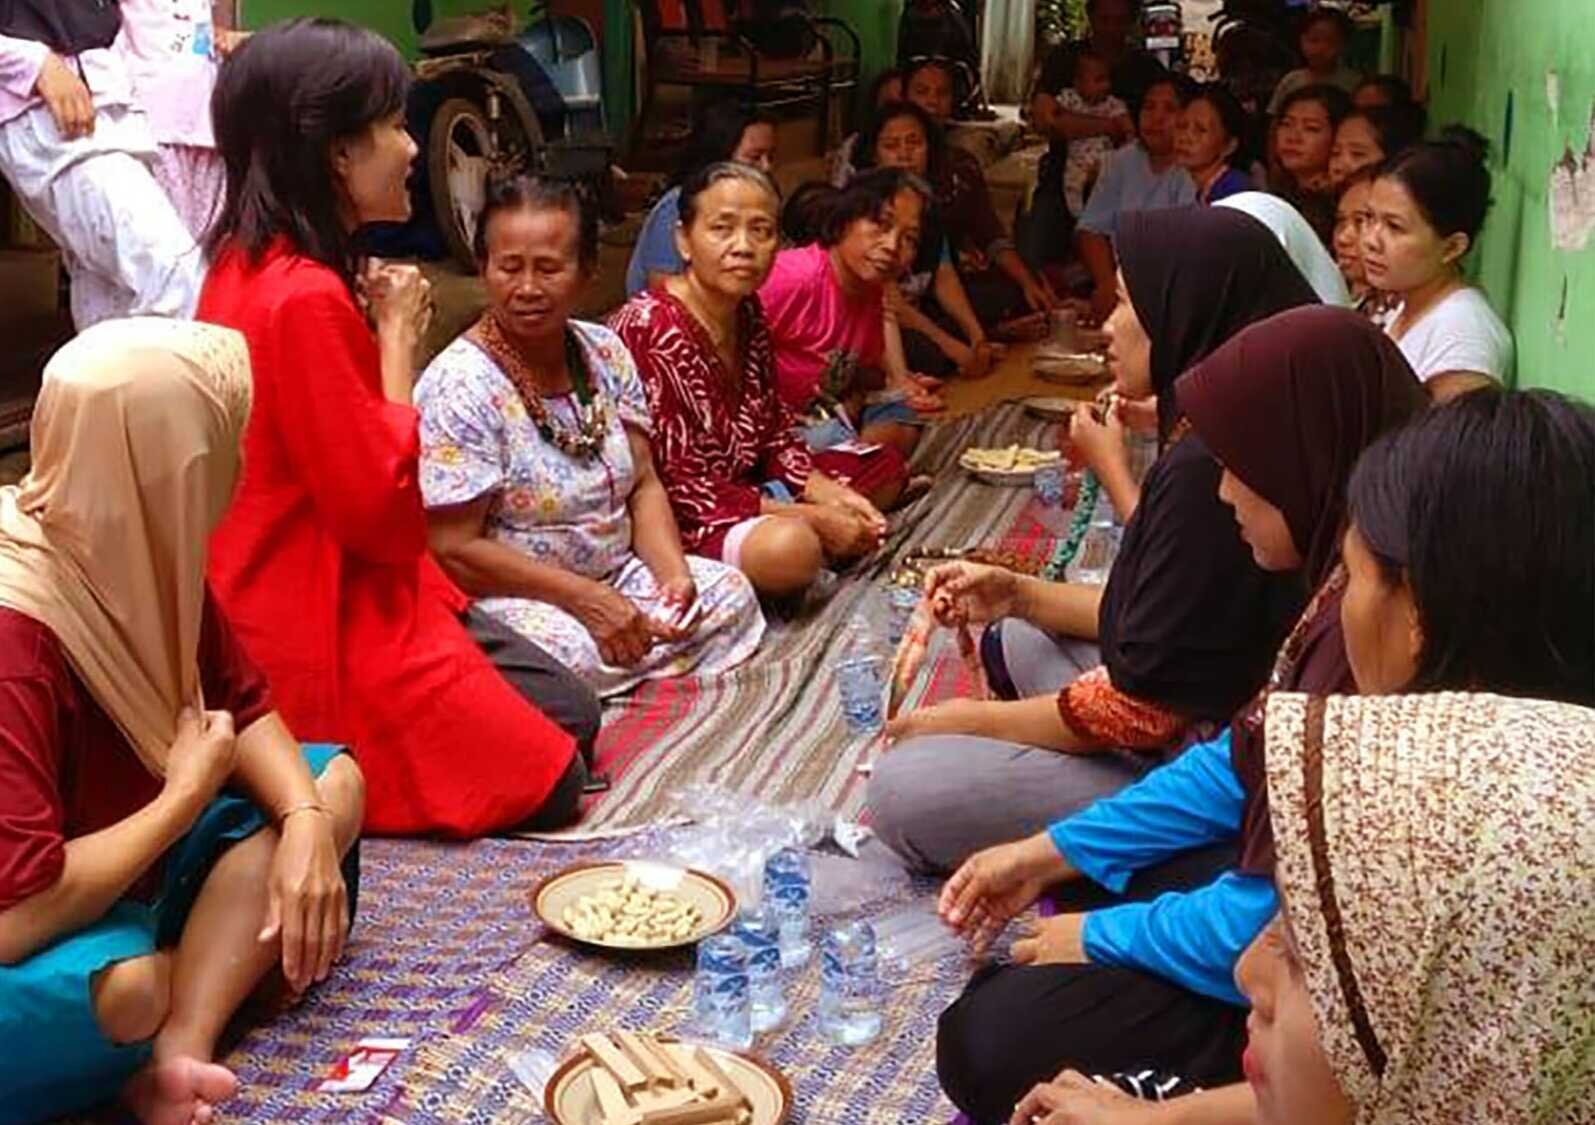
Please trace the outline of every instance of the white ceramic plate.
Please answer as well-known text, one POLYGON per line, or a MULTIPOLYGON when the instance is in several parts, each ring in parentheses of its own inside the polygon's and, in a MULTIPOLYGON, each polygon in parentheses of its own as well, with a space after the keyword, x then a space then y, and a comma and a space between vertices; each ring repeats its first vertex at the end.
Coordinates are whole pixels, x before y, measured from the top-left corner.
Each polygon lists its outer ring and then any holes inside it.
MULTIPOLYGON (((781 1073, 757 1057, 735 1053, 703 1043, 720 1068, 738 1087, 752 1107, 751 1125, 782 1125, 790 1111, 792 1096, 790 1085, 781 1073)), ((600 1125, 603 1117, 591 1079, 591 1073, 598 1064, 585 1051, 564 1062, 550 1079, 545 1092, 545 1114, 557 1125, 600 1125)), ((665 1048, 675 1053, 686 1053, 692 1046, 684 1043, 666 1043, 665 1048)))
POLYGON ((541 881, 531 892, 531 907, 540 920, 552 930, 572 940, 600 948, 631 952, 662 950, 690 945, 726 927, 737 914, 736 895, 724 881, 702 871, 649 861, 629 860, 577 863, 541 881), (700 923, 682 938, 644 945, 580 937, 563 922, 564 910, 579 900, 601 892, 606 884, 629 873, 636 875, 640 882, 656 889, 669 890, 698 908, 700 923))

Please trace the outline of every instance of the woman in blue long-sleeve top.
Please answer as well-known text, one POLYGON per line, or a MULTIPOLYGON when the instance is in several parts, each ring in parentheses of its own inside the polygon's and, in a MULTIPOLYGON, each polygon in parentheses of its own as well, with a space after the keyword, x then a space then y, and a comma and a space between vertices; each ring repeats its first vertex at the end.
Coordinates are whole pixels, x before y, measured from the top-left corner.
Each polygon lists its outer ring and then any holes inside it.
MULTIPOLYGON (((1093 1073, 1153 1067, 1207 1086, 1236 1078, 1246 1007, 1232 980, 1235 961, 1275 912, 1270 833, 1261 776, 1260 709, 1254 704, 1213 741, 1201 742, 1131 787, 1022 841, 977 852, 950 880, 942 896, 942 916, 953 926, 982 940, 1034 902, 1048 886, 1084 878, 1113 894, 1105 908, 1049 917, 1014 947, 1014 965, 983 969, 941 1019, 937 1066, 945 1091, 978 1122, 1005 1121, 1020 1096, 1067 1065, 1093 1073), (1146 885, 1169 860, 1224 842, 1239 847, 1239 861, 1210 881, 1148 897, 1146 885)), ((1425 406, 1421 388, 1398 352, 1344 310, 1312 306, 1280 314, 1243 331, 1180 379, 1179 408, 1224 468, 1219 490, 1264 569, 1298 572, 1319 590, 1279 654, 1269 687, 1325 693, 1355 691, 1339 625, 1345 574, 1338 566, 1346 484, 1358 456, 1380 433, 1403 423, 1425 406)))

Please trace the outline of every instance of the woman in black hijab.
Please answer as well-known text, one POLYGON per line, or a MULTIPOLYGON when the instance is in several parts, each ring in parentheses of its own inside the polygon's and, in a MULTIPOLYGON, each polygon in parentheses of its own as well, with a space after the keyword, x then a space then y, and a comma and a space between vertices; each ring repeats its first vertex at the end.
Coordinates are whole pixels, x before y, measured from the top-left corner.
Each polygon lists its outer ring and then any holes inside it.
POLYGON ((991 621, 981 648, 996 701, 955 700, 895 720, 888 733, 899 745, 876 765, 869 792, 874 828, 888 845, 918 869, 949 871, 979 849, 1033 831, 1125 786, 1181 746, 1192 732, 1224 721, 1258 690, 1308 591, 1296 576, 1268 574, 1257 565, 1217 493, 1220 469, 1199 438, 1180 422, 1172 387, 1179 374, 1248 325, 1285 309, 1317 303, 1313 292, 1269 230, 1248 215, 1221 208, 1190 208, 1126 215, 1119 222, 1120 302, 1107 324, 1116 389, 1130 399, 1157 396, 1161 453, 1138 492, 1107 587, 1048 582, 993 567, 954 562, 931 572, 926 587, 946 626, 991 621))

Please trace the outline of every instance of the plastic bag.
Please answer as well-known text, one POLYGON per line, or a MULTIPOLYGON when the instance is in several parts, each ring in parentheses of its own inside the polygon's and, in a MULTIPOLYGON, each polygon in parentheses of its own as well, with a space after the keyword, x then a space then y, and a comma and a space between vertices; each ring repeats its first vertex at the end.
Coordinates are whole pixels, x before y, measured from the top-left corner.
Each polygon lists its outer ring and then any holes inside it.
POLYGON ((677 812, 694 822, 661 838, 662 858, 717 875, 730 884, 740 903, 756 907, 762 897, 763 868, 769 856, 786 847, 811 849, 829 834, 834 818, 818 801, 788 806, 771 806, 717 785, 698 783, 686 787, 673 798, 677 812))
POLYGON ((825 854, 810 855, 811 890, 810 911, 817 915, 840 915, 855 912, 867 905, 900 895, 910 887, 911 881, 905 870, 894 862, 878 862, 825 854))
POLYGON ((938 915, 935 900, 922 900, 896 909, 873 921, 882 972, 898 977, 911 975, 936 965, 943 959, 956 955, 967 957, 971 947, 943 923, 938 915))

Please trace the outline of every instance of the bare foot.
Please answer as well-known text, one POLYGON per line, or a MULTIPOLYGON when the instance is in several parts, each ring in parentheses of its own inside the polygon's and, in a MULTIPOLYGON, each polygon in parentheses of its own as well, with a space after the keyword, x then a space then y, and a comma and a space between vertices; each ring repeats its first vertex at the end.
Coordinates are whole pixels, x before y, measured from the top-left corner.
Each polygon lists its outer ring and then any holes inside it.
POLYGON ((230 1098, 236 1091, 238 1083, 232 1072, 222 1066, 180 1056, 147 1066, 130 1080, 123 1090, 123 1099, 129 1110, 145 1125, 204 1125, 213 1118, 213 1106, 230 1098))

